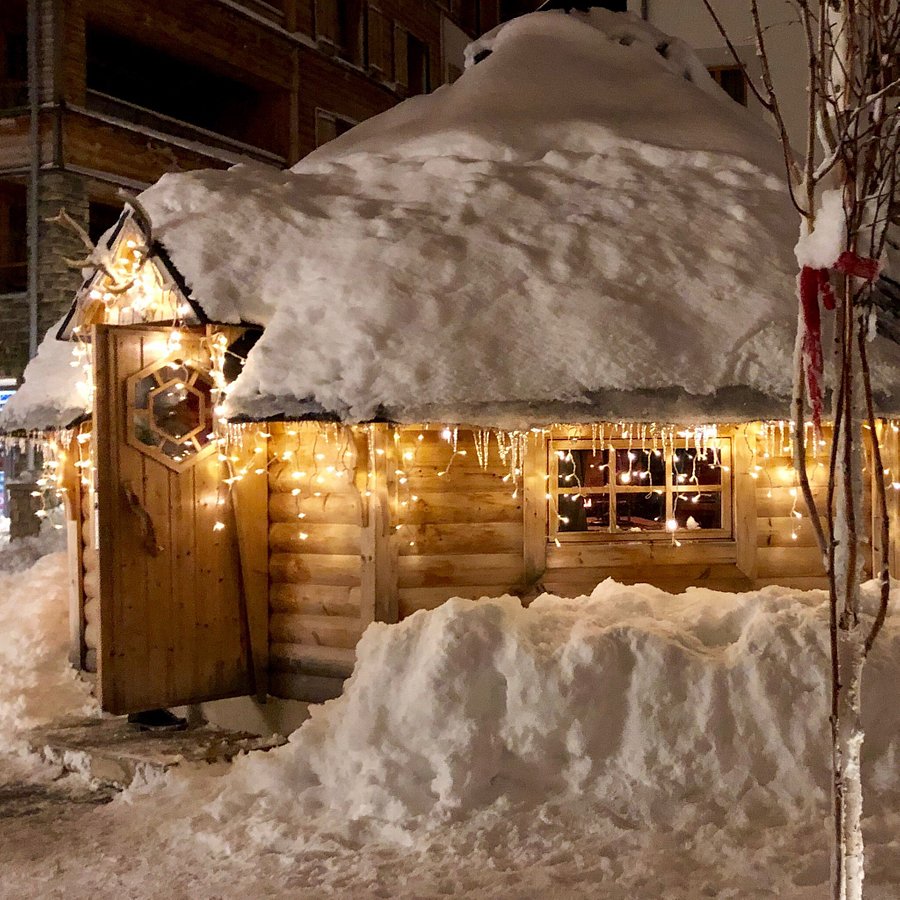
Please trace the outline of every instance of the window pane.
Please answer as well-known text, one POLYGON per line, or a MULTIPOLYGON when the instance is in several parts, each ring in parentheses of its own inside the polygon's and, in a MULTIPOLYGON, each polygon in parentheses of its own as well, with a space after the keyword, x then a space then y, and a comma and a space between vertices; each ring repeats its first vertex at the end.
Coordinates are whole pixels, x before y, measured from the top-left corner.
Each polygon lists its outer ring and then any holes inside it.
POLYGON ((572 491, 576 491, 581 487, 605 487, 608 483, 608 450, 599 451, 595 454, 590 449, 584 450, 564 450, 558 451, 558 487, 572 491))
POLYGON ((678 485, 698 484, 703 485, 722 485, 722 472, 719 455, 711 449, 699 454, 696 449, 689 449, 681 448, 674 451, 672 483, 678 485))
POLYGON ((616 522, 619 529, 625 531, 662 531, 665 527, 665 494, 654 491, 646 494, 642 493, 631 493, 617 494, 616 501, 616 522))
POLYGON ((695 494, 689 493, 676 494, 674 500, 674 517, 678 523, 679 528, 691 531, 698 531, 704 529, 722 529, 722 496, 720 492, 695 494))
POLYGON ((610 522, 609 509, 609 495, 579 496, 559 495, 559 511, 558 532, 569 532, 604 531, 609 529, 610 522))
POLYGON ((646 486, 657 485, 665 485, 665 459, 661 451, 654 451, 637 448, 632 450, 624 449, 616 450, 616 472, 617 484, 646 486))

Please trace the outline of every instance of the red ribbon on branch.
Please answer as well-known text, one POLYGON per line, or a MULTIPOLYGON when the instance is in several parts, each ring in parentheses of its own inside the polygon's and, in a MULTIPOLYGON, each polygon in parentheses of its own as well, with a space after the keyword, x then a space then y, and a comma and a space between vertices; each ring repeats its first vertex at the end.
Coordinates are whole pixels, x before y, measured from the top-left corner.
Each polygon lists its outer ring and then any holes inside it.
POLYGON ((820 296, 824 309, 831 311, 836 307, 835 297, 830 278, 831 269, 872 283, 878 278, 882 264, 877 260, 861 256, 851 251, 843 251, 831 268, 815 268, 803 265, 798 280, 798 292, 802 314, 803 330, 801 346, 803 372, 810 402, 812 418, 816 435, 820 435, 823 404, 822 378, 824 369, 821 324, 820 296))

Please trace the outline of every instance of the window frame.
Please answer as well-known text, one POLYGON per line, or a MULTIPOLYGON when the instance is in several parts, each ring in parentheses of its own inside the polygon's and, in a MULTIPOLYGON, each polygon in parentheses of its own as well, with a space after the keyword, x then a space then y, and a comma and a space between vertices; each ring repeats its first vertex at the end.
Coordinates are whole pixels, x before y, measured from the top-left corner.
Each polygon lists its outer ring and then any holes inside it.
POLYGON ((679 439, 665 449, 666 483, 665 520, 672 518, 675 494, 721 493, 722 528, 690 530, 681 527, 674 533, 666 530, 639 532, 627 530, 617 530, 615 522, 615 499, 618 494, 644 494, 649 488, 638 485, 617 483, 615 466, 616 450, 630 450, 636 452, 646 452, 647 448, 626 439, 607 439, 601 443, 589 438, 552 438, 547 442, 548 464, 548 481, 546 502, 548 507, 548 542, 570 543, 671 541, 674 535, 681 542, 734 540, 735 512, 733 508, 734 484, 733 461, 733 445, 731 436, 716 437, 716 448, 720 453, 722 479, 720 485, 699 485, 688 481, 682 485, 672 482, 674 450, 697 449, 686 439, 679 439), (581 488, 576 492, 559 486, 559 450, 611 450, 613 462, 606 487, 581 488), (559 532, 558 495, 573 493, 589 496, 610 496, 610 531, 559 532))
POLYGON ((744 67, 733 63, 721 63, 723 64, 712 65, 707 67, 707 71, 719 87, 735 102, 747 108, 749 105, 749 98, 750 92, 744 67), (726 88, 723 82, 723 73, 740 75, 742 87, 741 96, 737 97, 726 88))

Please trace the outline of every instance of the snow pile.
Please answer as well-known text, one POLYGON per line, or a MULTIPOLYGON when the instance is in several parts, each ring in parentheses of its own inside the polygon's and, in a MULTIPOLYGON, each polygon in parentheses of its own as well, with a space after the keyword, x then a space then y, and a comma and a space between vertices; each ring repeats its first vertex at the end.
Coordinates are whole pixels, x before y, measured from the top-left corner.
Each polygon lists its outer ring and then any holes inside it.
MULTIPOLYGON (((65 553, 54 553, 39 558, 30 568, 20 571, 19 545, 16 541, 0 561, 0 645, 0 751, 18 750, 20 737, 27 729, 67 716, 89 715, 96 712, 96 702, 91 698, 88 686, 80 680, 68 662, 69 640, 67 559, 65 553)), ((36 539, 24 547, 28 557, 40 539, 36 539)))
POLYGON ((66 533, 64 528, 57 528, 55 523, 50 520, 60 518, 57 509, 51 509, 49 518, 44 520, 39 534, 10 541, 8 533, 0 533, 0 576, 29 569, 42 557, 52 553, 59 553, 66 550, 66 533))
MULTIPOLYGON (((283 173, 255 167, 167 175, 141 196, 159 238, 205 311, 215 320, 267 326, 228 398, 229 412, 256 417, 327 412, 350 421, 385 415, 402 421, 441 420, 513 427, 576 419, 749 419, 786 413, 796 317, 794 247, 798 222, 787 198, 778 146, 767 124, 723 95, 688 48, 630 16, 595 10, 588 16, 539 13, 515 19, 474 47, 493 51, 454 83, 368 120, 283 173)), ((881 388, 897 384, 900 354, 895 348, 879 371, 881 388)))
POLYGON ((90 410, 88 394, 79 384, 82 377, 79 369, 73 367, 73 343, 56 340, 56 335, 62 323, 62 319, 49 329, 38 349, 38 353, 29 363, 26 369, 24 382, 0 412, 0 432, 24 431, 67 426, 90 410))
MULTIPOLYGON (((765 842, 759 831, 784 826, 822 830, 827 813, 828 761, 827 609, 822 592, 804 594, 777 587, 734 596, 695 588, 677 597, 647 586, 626 587, 607 580, 589 596, 571 600, 545 595, 524 610, 517 599, 452 600, 433 612, 418 612, 397 626, 371 625, 359 643, 357 667, 341 698, 317 708, 283 748, 239 759, 224 778, 182 773, 172 778, 161 801, 190 811, 190 830, 219 854, 237 854, 252 845, 283 853, 303 852, 329 841, 387 840, 427 852, 437 828, 471 843, 473 822, 485 829, 485 815, 493 816, 512 837, 515 820, 541 824, 568 819, 553 839, 601 828, 638 833, 730 829, 730 840, 765 842)), ((900 625, 892 617, 867 669, 865 777, 885 804, 900 798, 900 712, 895 693, 900 673, 900 625)))

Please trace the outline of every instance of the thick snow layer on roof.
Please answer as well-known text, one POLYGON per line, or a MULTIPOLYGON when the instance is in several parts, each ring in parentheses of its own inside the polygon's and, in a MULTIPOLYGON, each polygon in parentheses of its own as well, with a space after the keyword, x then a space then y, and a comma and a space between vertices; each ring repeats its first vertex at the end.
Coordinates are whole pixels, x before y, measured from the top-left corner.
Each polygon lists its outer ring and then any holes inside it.
MULTIPOLYGON (((253 417, 325 413, 356 421, 380 415, 402 420, 441 420, 510 427, 576 419, 748 419, 786 415, 796 320, 794 289, 797 218, 785 194, 780 152, 769 126, 721 93, 689 48, 634 17, 595 9, 589 16, 543 12, 516 19, 476 42, 468 54, 491 53, 454 83, 369 120, 282 173, 258 167, 167 175, 141 196, 159 239, 203 308, 214 321, 255 323, 267 327, 227 400, 230 414, 253 417)), ((875 376, 885 394, 900 380, 900 349, 887 349, 875 376)))
POLYGON ((73 343, 56 340, 61 320, 49 329, 35 356, 26 367, 23 385, 19 388, 0 413, 0 431, 40 430, 66 426, 90 410, 88 393, 80 383, 82 379, 80 369, 73 367, 73 343))

